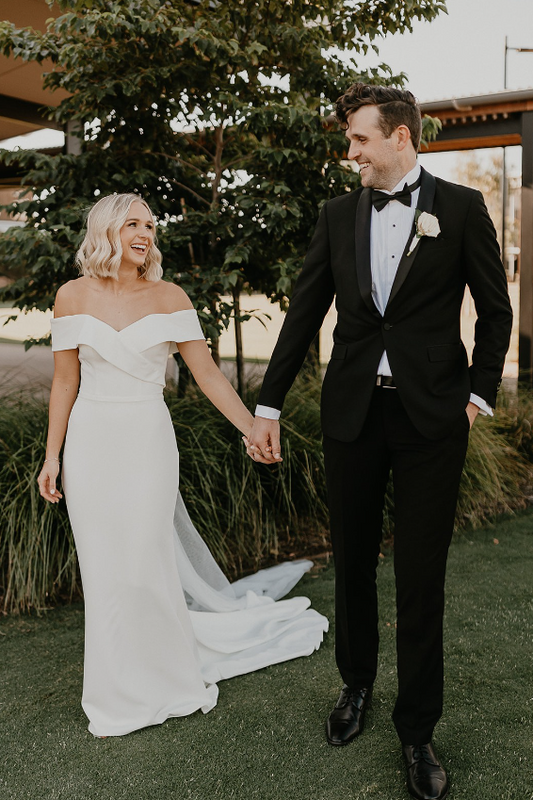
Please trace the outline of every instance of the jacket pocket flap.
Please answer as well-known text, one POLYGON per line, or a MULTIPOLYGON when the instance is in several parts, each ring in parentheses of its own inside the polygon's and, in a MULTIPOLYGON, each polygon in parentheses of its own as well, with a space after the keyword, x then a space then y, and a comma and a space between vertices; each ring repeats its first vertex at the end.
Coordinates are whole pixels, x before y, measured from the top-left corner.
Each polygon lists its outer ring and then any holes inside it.
POLYGON ((461 343, 455 343, 451 344, 448 344, 433 346, 427 348, 428 355, 428 359, 433 362, 451 360, 458 358, 461 352, 462 347, 461 343))

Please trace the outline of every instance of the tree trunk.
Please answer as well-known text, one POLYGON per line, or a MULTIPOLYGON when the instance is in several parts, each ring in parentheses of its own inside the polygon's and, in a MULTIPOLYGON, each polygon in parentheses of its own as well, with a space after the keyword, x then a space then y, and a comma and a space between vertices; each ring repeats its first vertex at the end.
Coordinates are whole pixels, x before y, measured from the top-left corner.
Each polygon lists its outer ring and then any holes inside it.
POLYGON ((233 304, 234 316, 235 336, 236 356, 237 390, 239 395, 244 401, 245 389, 245 373, 243 349, 242 338, 242 325, 240 317, 240 290, 237 285, 233 290, 233 304))
POLYGON ((211 340, 211 355, 216 366, 220 368, 220 364, 221 358, 220 360, 219 343, 219 338, 211 340))
MULTIPOLYGON (((219 188, 222 177, 222 173, 223 135, 223 128, 222 124, 214 130, 215 140, 214 169, 215 175, 211 185, 212 194, 211 201, 211 211, 217 211, 219 204, 219 188)), ((211 340, 211 354, 216 365, 220 368, 219 338, 211 340)), ((213 231, 210 238, 210 246, 213 262, 216 262, 217 240, 213 231)), ((213 307, 210 311, 215 312, 216 308, 213 307)))
POLYGON ((187 366, 179 354, 178 352, 172 355, 178 367, 177 390, 176 394, 178 398, 184 398, 187 393, 188 389, 191 384, 191 373, 187 366))

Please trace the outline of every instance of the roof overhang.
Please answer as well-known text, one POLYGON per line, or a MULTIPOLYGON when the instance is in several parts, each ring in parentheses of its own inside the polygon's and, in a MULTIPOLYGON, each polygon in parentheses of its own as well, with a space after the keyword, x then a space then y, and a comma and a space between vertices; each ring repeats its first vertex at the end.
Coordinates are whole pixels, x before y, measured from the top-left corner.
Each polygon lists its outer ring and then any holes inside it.
POLYGON ((442 123, 442 129, 435 141, 430 143, 426 151, 435 152, 483 148, 499 146, 520 145, 522 141, 524 113, 533 112, 533 88, 521 90, 421 103, 421 113, 439 118, 442 123))
MULTIPOLYGON (((46 113, 48 108, 57 106, 68 94, 61 90, 53 92, 43 89, 43 78, 45 73, 53 70, 53 63, 45 61, 42 65, 35 62, 26 62, 19 58, 0 56, 0 147, 3 140, 39 129, 46 128, 61 129, 57 124, 49 120, 46 113)), ((47 20, 60 15, 60 10, 55 6, 50 6, 43 0, 17 0, 9 10, 8 21, 14 23, 17 28, 31 27, 44 32, 47 20)))

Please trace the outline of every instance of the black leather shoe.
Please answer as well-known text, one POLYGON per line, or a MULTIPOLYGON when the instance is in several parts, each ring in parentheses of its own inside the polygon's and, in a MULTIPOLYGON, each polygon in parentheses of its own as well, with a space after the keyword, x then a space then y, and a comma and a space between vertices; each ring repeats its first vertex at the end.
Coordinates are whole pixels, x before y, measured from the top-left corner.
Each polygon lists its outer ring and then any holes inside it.
POLYGON ((326 724, 326 733, 329 744, 336 746, 343 746, 348 744, 363 731, 365 713, 370 701, 372 692, 372 688, 351 689, 345 684, 335 707, 328 717, 326 724))
POLYGON ((407 786, 410 794, 418 800, 442 800, 447 796, 449 787, 446 773, 436 756, 431 743, 420 745, 403 745, 403 752, 407 767, 407 786))

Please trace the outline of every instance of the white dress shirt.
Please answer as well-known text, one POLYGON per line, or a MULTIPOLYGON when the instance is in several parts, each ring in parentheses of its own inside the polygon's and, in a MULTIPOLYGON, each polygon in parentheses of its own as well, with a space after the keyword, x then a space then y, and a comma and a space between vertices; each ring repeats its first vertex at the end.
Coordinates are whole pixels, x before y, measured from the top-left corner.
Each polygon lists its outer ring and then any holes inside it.
MULTIPOLYGON (((378 211, 373 206, 371 214, 371 255, 372 297, 379 312, 383 317, 399 264, 412 228, 420 191, 419 187, 412 192, 411 205, 407 206, 397 200, 390 200, 385 207, 378 211)), ((398 183, 391 192, 380 190, 388 195, 402 190, 406 183, 409 186, 416 182, 420 176, 421 168, 418 163, 398 183)), ((266 406, 257 405, 255 414, 268 419, 279 419, 281 411, 266 406)), ((378 365, 377 375, 393 376, 385 350, 378 365)), ((493 415, 493 411, 483 399, 472 394, 469 400, 478 406, 482 414, 493 415)))
MULTIPOLYGON (((371 214, 371 230, 370 234, 371 248, 372 297, 379 312, 383 316, 402 255, 411 232, 420 190, 420 187, 412 192, 411 205, 407 206, 396 200, 391 200, 379 213, 373 206, 371 214)), ((419 163, 403 177, 392 191, 379 190, 389 194, 402 190, 405 184, 409 186, 416 182, 420 176, 421 169, 419 163)), ((385 350, 378 366, 377 374, 392 377, 392 373, 385 350)))

